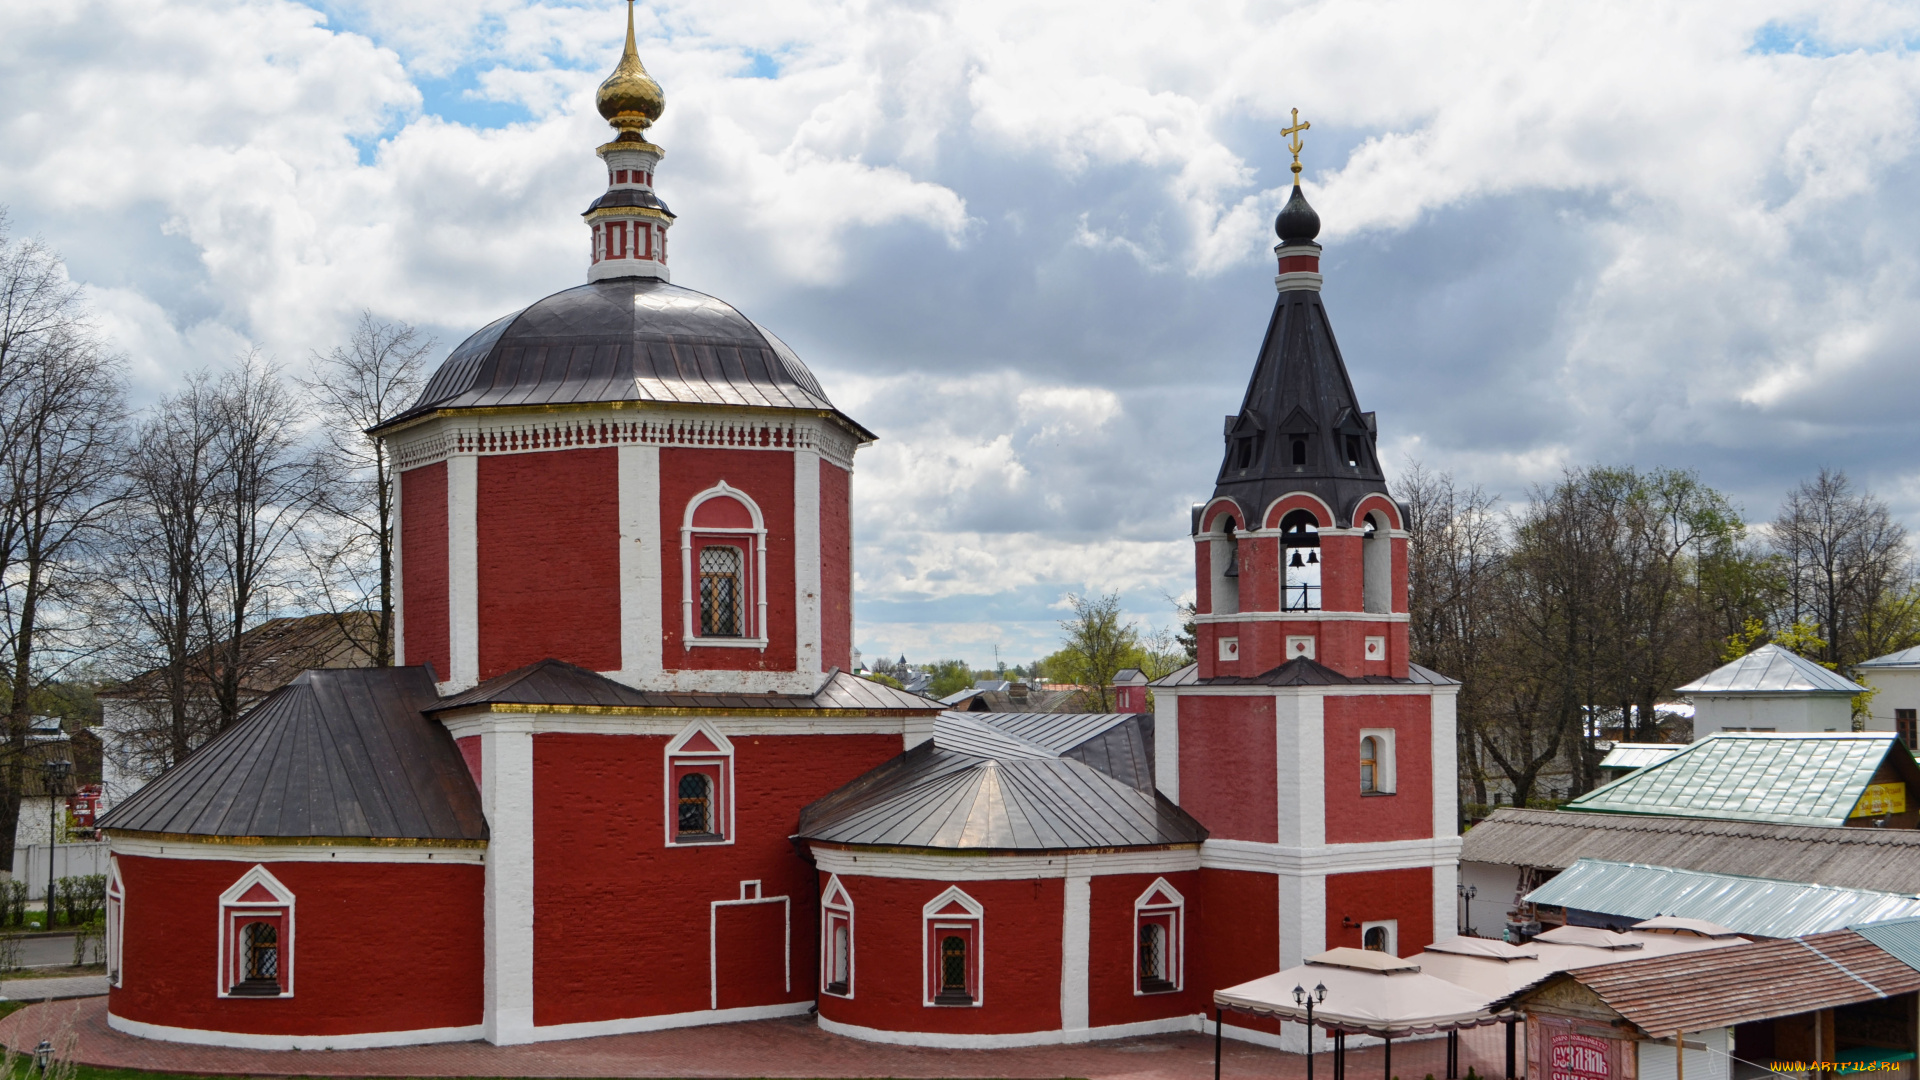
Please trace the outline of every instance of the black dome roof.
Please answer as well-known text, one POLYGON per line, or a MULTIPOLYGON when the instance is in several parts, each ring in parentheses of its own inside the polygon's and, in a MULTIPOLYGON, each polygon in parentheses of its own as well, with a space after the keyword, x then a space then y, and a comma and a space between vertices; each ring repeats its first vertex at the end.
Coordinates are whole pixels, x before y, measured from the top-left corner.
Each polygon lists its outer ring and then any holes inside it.
POLYGON ((434 410, 629 401, 782 408, 834 412, 866 440, 874 437, 837 411, 811 372, 785 343, 726 303, 710 296, 654 279, 620 277, 562 291, 486 325, 453 350, 409 409, 379 425, 383 429, 434 410))

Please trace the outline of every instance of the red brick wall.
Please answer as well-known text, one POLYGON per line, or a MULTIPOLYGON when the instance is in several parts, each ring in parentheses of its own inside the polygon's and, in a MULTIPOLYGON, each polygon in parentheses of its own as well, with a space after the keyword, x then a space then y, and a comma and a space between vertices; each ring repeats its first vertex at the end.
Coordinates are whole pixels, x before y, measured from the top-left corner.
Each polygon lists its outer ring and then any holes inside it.
POLYGON ((443 461, 404 472, 401 476, 400 517, 400 541, 405 662, 411 665, 430 664, 438 681, 450 677, 449 572, 447 489, 447 466, 443 461))
POLYGON ((851 473, 823 459, 820 463, 820 490, 821 614, 822 670, 833 667, 850 670, 853 644, 853 556, 851 514, 851 473))
POLYGON ((479 457, 477 486, 479 674, 483 680, 551 656, 598 672, 620 668, 617 450, 600 448, 479 457))
POLYGON ((1276 734, 1272 697, 1194 697, 1183 697, 1178 708, 1181 806, 1208 828, 1213 838, 1272 842, 1277 841, 1276 734))
POLYGON ((794 463, 792 454, 778 451, 662 448, 660 457, 664 666, 671 670, 759 670, 794 671, 796 664, 793 517, 794 463), (683 621, 680 540, 686 507, 696 495, 723 480, 746 494, 759 506, 767 533, 767 649, 719 648, 682 648, 683 621))
POLYGON ((254 865, 250 862, 118 856, 125 889, 124 986, 110 990, 110 1012, 127 1020, 192 1029, 261 1034, 332 1035, 475 1025, 483 1021, 483 866, 474 864, 319 862, 274 862, 266 867, 296 895, 292 959, 295 996, 288 999, 217 998, 219 896, 254 865))
MULTIPOLYGON (((972 1034, 1000 1034, 1055 1030, 1060 1027, 1061 947, 1064 890, 1061 879, 953 882, 841 876, 854 906, 854 998, 819 995, 820 1015, 834 1021, 885 1030, 972 1034), (981 1005, 974 1007, 923 1005, 923 906, 955 883, 984 907, 981 1005)), ((809 994, 818 983, 818 961, 809 963, 809 994)), ((824 889, 828 875, 819 875, 819 888, 824 889)))
MULTIPOLYGON (((1384 695, 1376 697, 1329 696, 1325 700, 1324 741, 1327 843, 1350 843, 1428 838, 1433 835, 1433 815, 1430 719, 1431 699, 1425 695, 1384 695), (1361 728, 1393 728, 1396 790, 1392 795, 1361 795, 1359 784, 1359 744, 1361 728)), ((1184 753, 1186 701, 1182 702, 1182 740, 1184 753)))
POLYGON ((1137 1022, 1191 1014, 1209 1008, 1210 990, 1201 988, 1201 966, 1194 952, 1199 942, 1196 921, 1200 889, 1199 870, 1164 874, 1133 874, 1097 876, 1091 879, 1091 925, 1088 977, 1089 1024, 1094 1027, 1137 1022), (1135 954, 1138 930, 1135 921, 1135 902, 1161 876, 1186 898, 1185 956, 1185 981, 1181 992, 1146 995, 1135 995, 1135 954))
POLYGON ((1390 919, 1398 921, 1397 951, 1400 956, 1411 956, 1433 942, 1431 870, 1425 868, 1332 875, 1326 879, 1327 947, 1363 947, 1363 931, 1357 924, 1390 919))
MULTIPOLYGON (((1189 967, 1189 982, 1208 1013, 1212 992, 1272 973, 1279 969, 1279 915, 1277 879, 1274 875, 1204 868, 1199 873, 1201 904, 1191 929, 1198 932, 1190 940, 1194 946, 1190 959, 1200 961, 1197 969, 1189 967)), ((1277 1022, 1228 1012, 1226 1024, 1277 1033, 1277 1022)), ((1189 911, 1193 910, 1193 897, 1189 894, 1189 911)))
POLYGON ((720 1006, 811 1000, 815 991, 817 912, 813 871, 788 842, 803 806, 900 753, 899 736, 742 736, 734 739, 736 843, 667 848, 664 839, 664 736, 555 734, 534 737, 535 875, 534 969, 535 1024, 544 1025, 708 1010, 711 902, 739 899, 741 880, 761 880, 763 897, 791 896, 793 989, 781 989, 782 957, 766 947, 780 904, 722 911, 720 1006))

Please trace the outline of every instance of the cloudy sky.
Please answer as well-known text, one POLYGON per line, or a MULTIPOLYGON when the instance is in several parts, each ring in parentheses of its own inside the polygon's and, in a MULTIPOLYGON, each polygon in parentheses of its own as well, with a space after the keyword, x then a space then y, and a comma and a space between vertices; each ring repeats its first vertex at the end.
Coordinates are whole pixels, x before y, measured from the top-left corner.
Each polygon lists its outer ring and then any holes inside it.
MULTIPOLYGON (((1596 462, 1693 467, 1763 520, 1789 485, 1826 463, 1848 469, 1920 525, 1920 164, 1920 7, 1910 4, 1701 0, 1591 4, 1345 0, 1138 3, 1127 0, 665 0, 638 9, 642 58, 667 91, 658 188, 676 211, 674 281, 727 299, 795 345, 842 407, 883 436, 857 463, 858 643, 867 653, 1017 662, 1050 650, 1065 592, 1117 589, 1144 623, 1171 622, 1166 596, 1191 591, 1186 506, 1211 490, 1222 415, 1235 411, 1272 303, 1271 222, 1290 181, 1278 131, 1293 107, 1310 120, 1305 181, 1325 224, 1327 299, 1364 407, 1379 411, 1383 450, 1515 498, 1565 466, 1596 462)), ((586 234, 577 213, 604 185, 592 91, 617 59, 625 5, 507 0, 9 0, 0 39, 0 205, 65 254, 147 399, 255 341, 291 367, 339 340, 360 309, 425 326, 448 348, 487 320, 584 279, 586 234)))

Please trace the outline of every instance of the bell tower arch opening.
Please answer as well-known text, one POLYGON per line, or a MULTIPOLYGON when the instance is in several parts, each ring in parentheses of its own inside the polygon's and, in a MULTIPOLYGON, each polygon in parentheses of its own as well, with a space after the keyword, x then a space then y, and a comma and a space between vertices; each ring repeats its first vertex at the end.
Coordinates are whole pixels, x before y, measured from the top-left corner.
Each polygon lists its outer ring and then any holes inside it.
POLYGON ((1237 614, 1240 610, 1240 603, 1237 524, 1232 514, 1223 514, 1216 520, 1209 543, 1211 578, 1211 614, 1237 614))
POLYGON ((1363 610, 1368 613, 1385 614, 1390 612, 1392 595, 1392 564, 1391 531, 1388 521, 1380 511, 1368 511, 1363 520, 1364 532, 1362 542, 1363 610))
POLYGON ((1314 514, 1306 509, 1296 509, 1285 515, 1281 522, 1282 542, 1282 610, 1300 612, 1321 610, 1321 570, 1319 524, 1314 514))

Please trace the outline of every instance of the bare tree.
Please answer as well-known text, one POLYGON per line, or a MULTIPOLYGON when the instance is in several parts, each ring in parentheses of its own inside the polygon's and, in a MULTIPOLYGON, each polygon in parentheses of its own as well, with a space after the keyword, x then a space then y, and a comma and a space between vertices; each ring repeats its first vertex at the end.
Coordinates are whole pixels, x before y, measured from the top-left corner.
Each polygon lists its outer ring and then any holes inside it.
POLYGON ((380 667, 392 664, 394 647, 394 466, 384 441, 367 435, 367 429, 400 412, 419 395, 425 361, 436 343, 409 324, 379 321, 369 312, 362 313, 347 345, 313 357, 314 380, 301 383, 320 405, 326 443, 321 461, 326 474, 316 489, 316 501, 330 525, 314 531, 302 548, 316 580, 315 603, 333 614, 342 631, 380 667), (349 612, 372 612, 372 622, 347 617, 349 612))
POLYGON ((78 291, 67 284, 58 256, 34 241, 11 241, 0 217, 0 645, 5 648, 7 705, 4 798, 0 798, 0 866, 10 861, 26 774, 25 756, 35 696, 60 673, 90 653, 96 565, 93 550, 119 464, 124 387, 121 363, 95 337, 78 291))
POLYGON ((1913 581, 1912 556, 1904 528, 1893 519, 1886 504, 1867 491, 1855 489, 1845 473, 1823 468, 1815 478, 1801 483, 1788 496, 1772 526, 1772 542, 1781 559, 1786 581, 1787 625, 1809 617, 1817 623, 1826 646, 1822 659, 1841 668, 1876 654, 1868 650, 1884 643, 1876 628, 1884 632, 1889 601, 1910 600, 1913 581))

